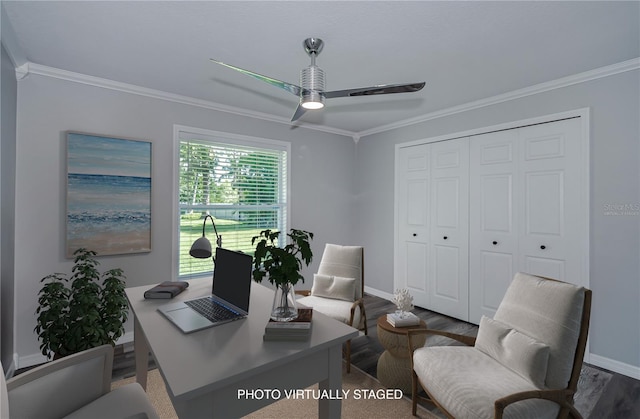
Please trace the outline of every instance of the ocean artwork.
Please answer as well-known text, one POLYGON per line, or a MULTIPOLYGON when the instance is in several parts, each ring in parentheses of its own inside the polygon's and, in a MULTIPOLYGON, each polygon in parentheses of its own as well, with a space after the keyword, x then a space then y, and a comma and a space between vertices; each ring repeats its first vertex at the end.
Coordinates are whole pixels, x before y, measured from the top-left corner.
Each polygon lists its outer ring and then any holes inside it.
POLYGON ((80 247, 95 251, 99 255, 109 255, 151 252, 151 142, 131 140, 71 132, 67 134, 67 201, 66 224, 66 257, 72 257, 74 251, 80 247))

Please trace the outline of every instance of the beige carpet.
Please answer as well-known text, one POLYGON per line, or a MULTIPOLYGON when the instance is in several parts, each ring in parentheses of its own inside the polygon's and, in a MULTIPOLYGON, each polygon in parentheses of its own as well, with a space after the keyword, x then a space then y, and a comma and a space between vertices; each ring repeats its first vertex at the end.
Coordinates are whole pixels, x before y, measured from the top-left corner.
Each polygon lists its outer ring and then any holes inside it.
MULTIPOLYGON (((363 397, 359 399, 349 396, 342 401, 342 417, 347 419, 404 418, 412 418, 410 399, 405 397, 401 399, 367 399, 363 397)), ((309 418, 318 417, 318 401, 313 399, 291 400, 283 399, 245 417, 249 419, 293 418, 309 418)), ((151 402, 162 419, 172 419, 177 417, 165 388, 164 382, 158 370, 149 370, 147 390, 151 402)), ((378 381, 352 365, 351 374, 346 374, 343 367, 343 390, 350 390, 347 394, 352 395, 357 393, 353 390, 372 389, 385 389, 378 381)), ((126 379, 117 381, 112 384, 113 388, 136 381, 134 376, 126 379)), ((436 418, 432 414, 418 406, 418 418, 436 418)), ((308 388, 317 390, 317 385, 308 388)))

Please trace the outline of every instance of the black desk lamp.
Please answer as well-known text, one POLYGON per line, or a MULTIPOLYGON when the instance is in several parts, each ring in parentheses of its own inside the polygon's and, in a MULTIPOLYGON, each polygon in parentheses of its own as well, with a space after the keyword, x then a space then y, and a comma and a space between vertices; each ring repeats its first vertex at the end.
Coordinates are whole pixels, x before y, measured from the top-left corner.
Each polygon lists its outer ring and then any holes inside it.
POLYGON ((211 219, 216 237, 216 241, 217 247, 222 247, 222 237, 218 233, 212 215, 206 215, 203 224, 202 237, 199 238, 193 243, 189 252, 192 257, 197 258, 208 258, 212 256, 212 247, 210 242, 205 236, 205 228, 207 219, 211 219))

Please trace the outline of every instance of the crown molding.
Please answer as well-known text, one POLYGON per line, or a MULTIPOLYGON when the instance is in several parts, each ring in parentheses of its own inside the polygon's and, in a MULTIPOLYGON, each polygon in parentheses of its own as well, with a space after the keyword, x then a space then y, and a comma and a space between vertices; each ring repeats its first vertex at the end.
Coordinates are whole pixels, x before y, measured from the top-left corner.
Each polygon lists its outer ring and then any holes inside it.
MULTIPOLYGON (((630 71, 640 69, 640 57, 626 61, 524 88, 503 94, 433 112, 416 117, 358 132, 354 132, 310 123, 298 122, 293 126, 348 137, 352 139, 356 144, 363 138, 370 135, 401 128, 513 100, 630 71)), ((110 80, 33 63, 27 62, 16 68, 16 75, 19 81, 29 74, 35 74, 122 92, 183 104, 236 115, 249 117, 290 126, 293 124, 288 119, 268 114, 225 105, 218 103, 110 80)))
POLYGON ((315 124, 299 122, 294 125, 288 119, 265 113, 251 111, 214 102, 143 87, 65 70, 29 62, 20 67, 20 71, 16 70, 20 80, 30 74, 34 74, 116 91, 193 106, 211 110, 273 122, 289 126, 314 130, 347 137, 354 139, 355 132, 315 124))
POLYGON ((570 86, 630 71, 636 70, 640 68, 640 58, 635 58, 626 61, 565 77, 551 81, 516 90, 503 94, 433 112, 417 117, 404 120, 363 131, 354 134, 354 137, 362 138, 374 134, 405 127, 436 119, 461 113, 509 101, 545 92, 570 86))
POLYGON ((18 66, 15 67, 15 70, 16 80, 19 81, 25 78, 29 73, 29 62, 27 62, 22 65, 18 66))

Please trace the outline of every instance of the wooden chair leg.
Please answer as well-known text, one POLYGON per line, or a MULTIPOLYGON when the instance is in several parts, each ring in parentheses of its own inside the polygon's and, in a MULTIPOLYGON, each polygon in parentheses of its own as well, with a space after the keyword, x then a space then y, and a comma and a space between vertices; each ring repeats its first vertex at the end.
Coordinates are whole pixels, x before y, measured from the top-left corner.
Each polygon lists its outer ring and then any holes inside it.
POLYGON ((364 334, 367 335, 368 335, 368 328, 366 319, 366 314, 364 304, 362 304, 361 309, 362 311, 361 316, 364 320, 364 334))

